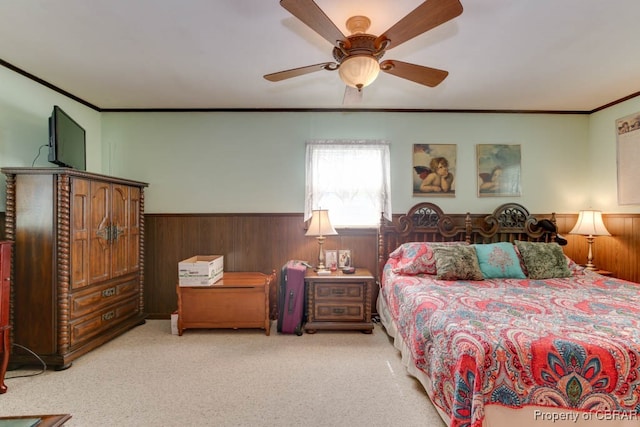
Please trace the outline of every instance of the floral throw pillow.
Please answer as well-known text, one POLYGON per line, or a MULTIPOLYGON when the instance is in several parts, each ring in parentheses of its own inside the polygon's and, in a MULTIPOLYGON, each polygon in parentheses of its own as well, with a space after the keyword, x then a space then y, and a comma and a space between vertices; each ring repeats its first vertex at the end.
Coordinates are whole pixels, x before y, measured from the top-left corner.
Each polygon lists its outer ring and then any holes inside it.
POLYGON ((482 244, 475 245, 476 253, 478 259, 479 267, 485 279, 498 278, 519 278, 524 279, 526 277, 520 265, 520 259, 513 244, 508 242, 498 242, 500 243, 482 244))
POLYGON ((457 245, 455 246, 442 246, 434 248, 437 272, 436 278, 442 280, 483 280, 483 275, 478 263, 475 247, 472 245, 457 245))
POLYGON ((401 245, 388 256, 399 260, 393 272, 397 274, 413 275, 422 274, 427 274, 434 275, 437 273, 436 262, 434 255, 434 248, 441 246, 469 245, 465 242, 409 242, 401 245))
POLYGON ((528 273, 529 279, 537 279, 560 278, 570 277, 572 274, 568 267, 567 259, 561 247, 557 243, 529 242, 515 240, 515 244, 522 258, 528 273))

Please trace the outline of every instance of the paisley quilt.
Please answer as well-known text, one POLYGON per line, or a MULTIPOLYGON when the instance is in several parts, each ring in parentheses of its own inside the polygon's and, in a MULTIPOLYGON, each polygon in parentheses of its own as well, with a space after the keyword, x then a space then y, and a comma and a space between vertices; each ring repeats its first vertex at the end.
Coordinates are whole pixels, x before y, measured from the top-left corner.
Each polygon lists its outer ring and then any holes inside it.
POLYGON ((598 275, 573 264, 571 277, 539 280, 525 279, 489 279, 478 281, 442 281, 429 274, 405 275, 393 273, 397 260, 390 258, 384 269, 381 291, 398 332, 410 350, 418 368, 430 378, 433 388, 430 393, 433 403, 449 416, 451 426, 481 426, 486 405, 497 405, 516 408, 534 405, 583 411, 610 411, 640 414, 640 285, 598 275))

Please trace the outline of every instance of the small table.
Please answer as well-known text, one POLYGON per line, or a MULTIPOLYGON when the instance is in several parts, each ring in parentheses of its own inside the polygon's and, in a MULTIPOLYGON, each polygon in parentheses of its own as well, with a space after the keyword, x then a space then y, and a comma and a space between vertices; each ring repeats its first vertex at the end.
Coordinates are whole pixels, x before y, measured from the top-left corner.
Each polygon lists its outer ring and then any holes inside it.
POLYGON ((307 297, 307 322, 304 327, 305 331, 309 333, 314 333, 318 330, 360 330, 365 333, 371 333, 374 327, 371 317, 371 301, 374 278, 370 271, 364 268, 357 268, 354 274, 346 274, 339 270, 327 275, 320 275, 309 269, 305 277, 307 297))
POLYGON ((11 326, 7 325, 5 326, 0 326, 0 351, 1 349, 0 358, 0 394, 6 393, 7 387, 5 383, 5 376, 7 371, 10 354, 10 332, 11 326))
POLYGON ((11 252, 13 243, 10 241, 0 241, 0 394, 7 392, 7 387, 4 380, 8 365, 11 346, 10 339, 10 330, 11 328, 9 314, 10 306, 11 282, 11 252))
POLYGON ((191 328, 260 328, 265 330, 266 335, 270 334, 269 298, 270 288, 274 284, 276 275, 275 270, 269 275, 258 272, 225 272, 222 279, 210 286, 177 286, 178 306, 178 335, 182 336, 183 330, 191 328))
MULTIPOLYGON (((30 415, 10 417, 0 417, 0 427, 6 425, 20 425, 15 423, 21 420, 26 423, 30 420, 34 421, 34 425, 38 427, 58 427, 64 425, 72 416, 69 414, 51 414, 47 415, 30 415)), ((23 425, 29 425, 28 423, 23 425)))

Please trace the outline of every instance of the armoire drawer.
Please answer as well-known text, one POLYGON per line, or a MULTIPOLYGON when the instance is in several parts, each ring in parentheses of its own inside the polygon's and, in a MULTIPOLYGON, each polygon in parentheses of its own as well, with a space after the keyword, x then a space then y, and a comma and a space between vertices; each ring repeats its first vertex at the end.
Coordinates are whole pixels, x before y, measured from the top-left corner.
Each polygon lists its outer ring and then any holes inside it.
POLYGON ((125 279, 121 281, 109 282, 77 291, 71 294, 70 299, 70 319, 73 320, 112 304, 117 301, 125 299, 138 294, 139 286, 139 280, 137 276, 128 276, 129 280, 125 279))
POLYGON ((132 295, 129 299, 93 312, 83 317, 77 319, 69 323, 70 333, 70 346, 73 347, 80 344, 89 339, 117 325, 121 322, 139 313, 139 306, 138 295, 132 295))

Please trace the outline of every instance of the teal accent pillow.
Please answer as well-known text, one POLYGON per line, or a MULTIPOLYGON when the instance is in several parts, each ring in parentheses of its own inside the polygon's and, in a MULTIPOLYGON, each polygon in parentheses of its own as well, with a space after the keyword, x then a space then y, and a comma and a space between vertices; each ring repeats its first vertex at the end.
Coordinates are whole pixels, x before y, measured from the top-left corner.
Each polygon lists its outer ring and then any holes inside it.
POLYGON ((475 247, 471 245, 457 245, 453 246, 444 246, 434 247, 434 255, 436 263, 436 269, 437 271, 436 278, 440 280, 483 280, 483 275, 479 267, 475 247))
POLYGON ((569 269, 567 259, 561 247, 556 243, 528 242, 515 240, 515 245, 522 258, 530 279, 537 279, 560 278, 570 277, 572 274, 569 269))
POLYGON ((475 245, 476 253, 478 259, 479 267, 485 279, 500 278, 516 278, 525 279, 526 277, 520 265, 520 260, 513 244, 508 242, 499 242, 501 243, 481 244, 475 245))

